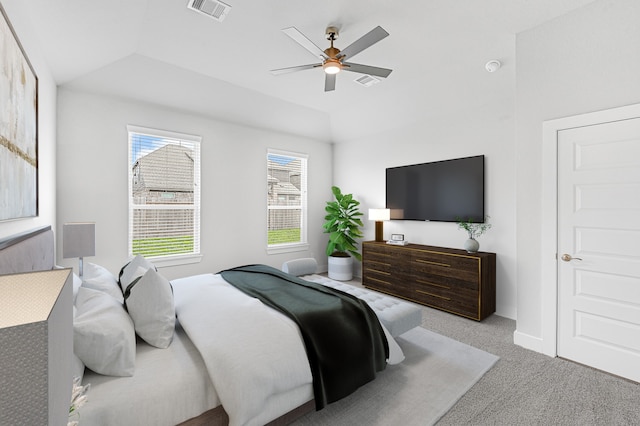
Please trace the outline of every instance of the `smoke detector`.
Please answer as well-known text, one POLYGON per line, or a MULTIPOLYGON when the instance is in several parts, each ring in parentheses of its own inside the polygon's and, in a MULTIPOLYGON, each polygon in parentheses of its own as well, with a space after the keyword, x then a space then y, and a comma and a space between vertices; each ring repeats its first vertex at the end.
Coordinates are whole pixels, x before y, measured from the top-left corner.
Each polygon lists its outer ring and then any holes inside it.
POLYGON ((486 63, 485 68, 488 72, 492 73, 498 70, 501 66, 501 62, 498 60, 491 60, 486 63))
POLYGON ((189 0, 187 7, 192 10, 198 12, 207 16, 215 20, 220 22, 224 20, 231 8, 231 6, 227 4, 217 0, 189 0))

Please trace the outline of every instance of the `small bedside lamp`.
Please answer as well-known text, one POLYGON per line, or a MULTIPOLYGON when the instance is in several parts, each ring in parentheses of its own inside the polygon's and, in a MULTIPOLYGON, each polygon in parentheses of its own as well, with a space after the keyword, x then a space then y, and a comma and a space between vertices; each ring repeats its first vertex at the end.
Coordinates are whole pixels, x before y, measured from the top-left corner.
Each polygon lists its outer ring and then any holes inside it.
POLYGON ((387 221, 390 220, 390 209, 369 209, 369 220, 375 220, 375 241, 380 242, 384 241, 383 238, 383 221, 387 221))
POLYGON ((63 226, 63 258, 68 258, 79 257, 79 275, 81 279, 83 275, 83 257, 88 256, 95 256, 95 223, 65 223, 63 226))

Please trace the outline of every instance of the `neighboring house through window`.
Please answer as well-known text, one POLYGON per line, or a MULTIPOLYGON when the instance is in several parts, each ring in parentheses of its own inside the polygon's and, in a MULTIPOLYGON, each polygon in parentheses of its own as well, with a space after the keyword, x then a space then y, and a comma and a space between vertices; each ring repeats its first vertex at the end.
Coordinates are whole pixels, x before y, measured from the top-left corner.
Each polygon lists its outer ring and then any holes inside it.
POLYGON ((267 220, 268 248, 269 252, 302 250, 307 248, 307 155, 280 151, 269 149, 267 153, 267 220))
POLYGON ((128 126, 129 142, 129 255, 134 256, 138 254, 154 259, 155 263, 167 261, 171 264, 189 263, 200 259, 200 137, 158 130, 128 126))

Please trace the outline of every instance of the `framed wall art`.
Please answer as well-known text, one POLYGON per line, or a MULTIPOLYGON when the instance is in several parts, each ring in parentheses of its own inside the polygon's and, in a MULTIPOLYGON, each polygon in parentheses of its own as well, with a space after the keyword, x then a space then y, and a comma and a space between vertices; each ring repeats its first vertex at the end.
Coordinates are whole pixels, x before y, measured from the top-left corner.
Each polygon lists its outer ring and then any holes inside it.
POLYGON ((32 217, 38 216, 38 134, 37 123, 38 79, 14 31, 4 10, 0 4, 0 99, 0 221, 32 217))

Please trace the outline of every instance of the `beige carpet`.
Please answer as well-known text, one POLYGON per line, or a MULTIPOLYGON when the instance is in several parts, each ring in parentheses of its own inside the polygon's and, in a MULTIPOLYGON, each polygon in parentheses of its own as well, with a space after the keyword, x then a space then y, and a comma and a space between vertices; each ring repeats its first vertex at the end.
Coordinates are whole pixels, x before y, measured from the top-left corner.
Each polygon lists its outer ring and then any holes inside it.
POLYGON ((432 425, 449 410, 497 361, 498 357, 478 349, 429 331, 420 326, 400 336, 397 340, 404 352, 406 358, 404 362, 395 366, 389 366, 372 382, 364 386, 350 396, 332 404, 320 411, 310 413, 293 424, 298 425, 432 425))

